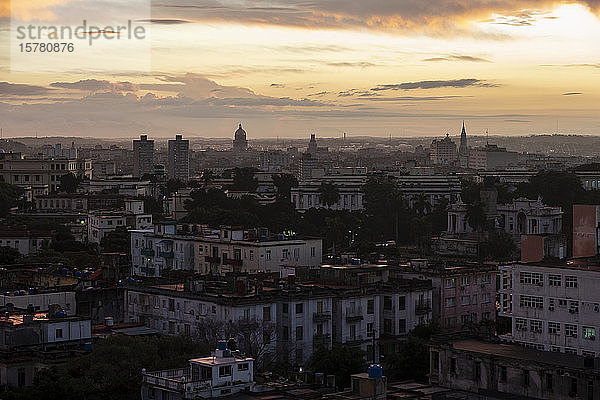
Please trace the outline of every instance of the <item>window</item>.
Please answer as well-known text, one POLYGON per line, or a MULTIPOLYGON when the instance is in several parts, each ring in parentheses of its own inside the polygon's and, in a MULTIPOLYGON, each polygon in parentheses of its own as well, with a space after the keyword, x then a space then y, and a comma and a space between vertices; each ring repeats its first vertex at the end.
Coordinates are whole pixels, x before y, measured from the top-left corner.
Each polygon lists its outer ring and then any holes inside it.
POLYGON ((457 362, 456 358, 452 357, 451 359, 450 357, 450 371, 452 374, 456 374, 457 370, 457 362))
POLYGON ((490 274, 486 274, 482 276, 481 277, 481 284, 487 284, 491 283, 491 276, 490 274))
POLYGON ((461 286, 468 286, 470 283, 470 277, 468 276, 462 276, 461 279, 461 286))
POLYGON ((367 323, 367 328, 366 326, 367 332, 367 336, 372 337, 374 332, 373 331, 373 323, 367 323))
POLYGON ((282 335, 283 340, 289 340, 289 328, 287 326, 283 326, 282 335))
POLYGON ((577 288, 578 285, 577 278, 576 276, 565 276, 565 287, 570 288, 577 288))
POLYGON ((540 273, 522 272, 520 274, 520 283, 523 284, 537 285, 542 286, 543 284, 543 274, 540 273))
POLYGON ((406 333, 406 319, 400 319, 399 322, 399 327, 398 332, 399 334, 406 333))
POLYGON ((439 371, 439 352, 435 351, 431 351, 431 362, 432 370, 435 371, 439 371))
POLYGON ((481 297, 481 303, 490 303, 490 293, 483 293, 481 297))
POLYGON ((263 307, 263 321, 271 321, 271 307, 267 306, 265 307, 263 307))
POLYGON ((456 286, 456 279, 454 278, 448 278, 447 280, 446 278, 446 283, 445 287, 447 288, 451 288, 456 286))
POLYGON ((454 297, 450 297, 445 299, 445 307, 455 307, 456 305, 456 298, 454 297))
POLYGON ((529 371, 527 370, 523 370, 522 373, 522 386, 524 387, 528 387, 529 385, 529 380, 530 382, 529 371))
POLYGON ((578 383, 577 378, 571 378, 570 388, 569 392, 569 396, 574 397, 577 395, 577 389, 578 383))
POLYGON ((404 296, 399 296, 398 301, 399 305, 398 309, 401 310, 405 310, 406 306, 406 297, 404 296))
POLYGON ((286 314, 288 313, 289 309, 289 305, 287 303, 283 303, 282 308, 282 312, 286 314))
POLYGON ((251 250, 249 252, 249 259, 252 260, 254 259, 254 252, 255 251, 251 250))
POLYGON ((466 306, 464 305, 469 305, 470 303, 470 296, 466 295, 468 296, 462 296, 461 299, 461 305, 466 306))
POLYGON ((367 314, 374 314, 374 299, 369 299, 367 302, 367 314))
POLYGON ((535 296, 524 295, 520 295, 520 307, 523 308, 537 308, 542 309, 543 307, 543 297, 535 296))
POLYGON ((63 338, 63 332, 62 328, 57 328, 55 332, 55 335, 56 339, 60 339, 63 338))
POLYGON ((174 299, 170 299, 168 300, 169 302, 169 311, 175 311, 175 304, 174 299))
POLYGON ((239 364, 238 365, 238 371, 248 371, 249 369, 249 364, 247 363, 241 363, 239 364))
POLYGON ((515 321, 515 326, 517 330, 527 330, 527 320, 522 318, 516 318, 515 321))
POLYGON ((391 319, 384 319, 384 333, 389 334, 393 334, 393 330, 392 321, 391 319))
POLYGON ((220 366, 219 369, 219 377, 231 376, 232 374, 232 368, 229 364, 229 366, 220 366))
POLYGON ((298 341, 302 341, 303 339, 303 327, 301 326, 297 326, 296 329, 296 340, 298 341))
POLYGON ((506 382, 507 380, 507 367, 505 366, 500 366, 500 381, 502 382, 506 382))
POLYGON ((555 299, 551 298, 549 298, 549 304, 548 308, 550 311, 554 311, 555 307, 555 299))
POLYGON ((532 332, 541 333, 543 328, 543 324, 541 320, 530 320, 530 329, 532 332))
POLYGON ((479 361, 475 361, 474 364, 474 380, 475 382, 479 382, 481 377, 481 364, 479 361))
POLYGON ((567 324, 565 324, 565 336, 567 337, 571 337, 576 338, 577 336, 577 325, 567 324))
POLYGON ((384 300, 383 309, 386 311, 391 311, 392 309, 392 300, 391 296, 384 296, 384 300))
POLYGON ((302 314, 303 312, 303 303, 297 303, 295 306, 295 310, 296 314, 302 314))
POLYGON ((593 327, 585 327, 584 325, 583 330, 583 335, 584 339, 593 340, 595 340, 595 328, 593 327))
POLYGON ((579 302, 577 301, 570 301, 569 304, 569 312, 572 313, 578 313, 579 311, 579 302))
POLYGON ((556 322, 548 322, 548 332, 549 334, 558 335, 560 334, 560 323, 556 322))
POLYGON ((270 261, 271 259, 271 250, 266 250, 265 254, 266 254, 265 256, 267 261, 270 261))
POLYGON ((561 286, 562 282, 562 278, 561 275, 551 275, 553 274, 549 275, 549 286, 561 286))
POLYGON ((282 258, 285 260, 287 260, 289 255, 288 253, 289 253, 288 249, 282 249, 282 258))

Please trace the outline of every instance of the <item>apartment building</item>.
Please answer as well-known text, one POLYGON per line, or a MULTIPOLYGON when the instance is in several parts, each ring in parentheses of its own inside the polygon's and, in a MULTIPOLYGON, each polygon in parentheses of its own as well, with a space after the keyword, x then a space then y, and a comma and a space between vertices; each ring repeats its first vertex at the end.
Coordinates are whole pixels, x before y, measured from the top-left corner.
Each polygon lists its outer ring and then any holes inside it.
POLYGON ((205 278, 188 284, 155 286, 151 287, 133 286, 126 289, 126 320, 143 323, 165 334, 175 335, 182 334, 206 340, 215 340, 215 331, 221 334, 230 326, 232 335, 241 332, 250 333, 256 331, 261 334, 250 335, 259 341, 249 348, 261 348, 261 354, 251 354, 259 363, 279 360, 299 366, 305 365, 315 348, 323 346, 330 347, 335 343, 349 345, 364 351, 368 360, 379 359, 381 354, 391 354, 396 350, 395 346, 418 324, 425 324, 431 320, 431 285, 429 281, 406 281, 391 283, 383 283, 360 289, 297 283, 290 279, 276 283, 262 278, 252 285, 243 280, 223 282, 205 278))
POLYGON ((141 135, 139 140, 133 140, 133 177, 141 177, 147 174, 152 174, 154 171, 154 140, 148 140, 148 135, 141 135))
POLYGON ((596 293, 600 283, 600 267, 594 260, 577 260, 533 263, 529 264, 521 263, 500 266, 500 307, 499 316, 510 318, 512 328, 511 333, 504 336, 504 340, 541 350, 575 354, 590 357, 597 357, 600 353, 600 342, 597 338, 597 334, 600 329, 600 299, 596 293))
POLYGON ((545 400, 598 399, 600 391, 600 376, 598 360, 580 357, 570 354, 552 353, 525 348, 512 344, 485 342, 481 340, 469 338, 449 338, 441 336, 430 341, 430 369, 429 378, 432 385, 464 391, 460 396, 450 398, 473 399, 541 399, 545 400))
POLYGON ((431 262, 427 260, 413 260, 405 267, 401 269, 396 273, 407 279, 414 278, 431 280, 433 288, 432 307, 434 320, 444 329, 455 330, 465 329, 476 323, 496 320, 496 284, 498 272, 496 264, 481 264, 472 262, 452 263, 445 262, 441 263, 431 262))
POLYGON ((231 227, 223 227, 218 229, 196 226, 187 226, 187 232, 178 231, 176 221, 168 221, 155 225, 153 230, 131 230, 131 253, 134 274, 140 276, 160 276, 163 269, 193 270, 198 273, 223 275, 228 272, 245 272, 250 273, 262 271, 280 273, 284 265, 318 267, 322 260, 322 239, 300 239, 282 234, 274 236, 262 235, 258 231, 231 227))
POLYGON ((57 191, 60 185, 60 179, 64 174, 72 173, 77 176, 85 178, 92 178, 92 161, 89 159, 65 158, 26 158, 20 153, 0 153, 0 181, 13 184, 27 190, 30 195, 29 201, 33 201, 36 196, 42 195, 57 191))
POLYGON ((54 239, 55 232, 42 232, 30 231, 24 226, 0 226, 0 247, 9 247, 19 251, 20 254, 27 255, 48 247, 54 239))
POLYGON ((189 181, 189 140, 184 140, 181 135, 176 135, 176 139, 168 141, 168 177, 171 179, 179 179, 185 182, 189 181))
POLYGON ((88 220, 88 242, 100 245, 102 239, 107 233, 115 231, 119 227, 127 227, 125 213, 110 211, 93 211, 89 213, 88 220))

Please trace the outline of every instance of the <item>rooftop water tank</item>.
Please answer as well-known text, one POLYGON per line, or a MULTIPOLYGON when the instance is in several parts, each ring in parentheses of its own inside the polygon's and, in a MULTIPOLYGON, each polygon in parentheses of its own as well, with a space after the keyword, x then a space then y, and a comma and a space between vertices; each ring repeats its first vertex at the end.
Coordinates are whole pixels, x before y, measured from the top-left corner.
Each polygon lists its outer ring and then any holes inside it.
POLYGON ((368 370, 368 374, 369 378, 381 378, 383 375, 383 371, 382 367, 378 364, 373 364, 369 366, 368 370))

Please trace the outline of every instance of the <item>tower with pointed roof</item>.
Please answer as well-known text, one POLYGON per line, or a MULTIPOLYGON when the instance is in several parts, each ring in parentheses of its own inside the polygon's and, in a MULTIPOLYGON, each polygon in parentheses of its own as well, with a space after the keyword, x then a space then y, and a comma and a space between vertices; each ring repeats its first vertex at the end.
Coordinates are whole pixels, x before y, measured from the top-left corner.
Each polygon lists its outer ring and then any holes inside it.
POLYGON ((466 168, 468 167, 469 159, 469 150, 467 142, 467 136, 466 132, 465 123, 463 119, 462 128, 460 141, 459 152, 459 162, 461 167, 466 168))

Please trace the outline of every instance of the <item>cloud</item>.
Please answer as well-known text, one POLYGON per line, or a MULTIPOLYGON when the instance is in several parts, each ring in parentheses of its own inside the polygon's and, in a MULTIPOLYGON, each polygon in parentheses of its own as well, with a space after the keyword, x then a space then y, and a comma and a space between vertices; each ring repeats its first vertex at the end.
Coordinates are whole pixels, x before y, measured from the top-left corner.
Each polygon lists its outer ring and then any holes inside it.
POLYGON ((6 82, 0 82, 0 97, 13 96, 36 96, 48 94, 51 89, 41 86, 32 85, 24 84, 18 84, 6 82))
POLYGON ((436 57, 424 59, 423 61, 428 62, 433 62, 452 61, 475 62, 486 62, 488 63, 493 62, 487 59, 479 57, 472 56, 466 55, 448 55, 441 57, 436 57))
POLYGON ((55 82, 50 84, 50 87, 91 92, 105 91, 120 92, 136 92, 139 88, 131 82, 112 82, 105 80, 88 79, 75 82, 55 82))
POLYGON ((389 97, 372 97, 365 99, 372 101, 395 102, 410 102, 433 101, 438 101, 452 99, 468 97, 473 97, 471 96, 464 96, 449 95, 445 96, 429 96, 419 97, 411 96, 389 97))
POLYGON ((143 22, 155 24, 160 25, 174 25, 190 23, 192 22, 187 20, 181 19, 176 19, 156 18, 152 18, 150 19, 144 19, 136 20, 136 22, 143 22))
MULTIPOLYGON (((200 21, 223 21, 250 24, 287 26, 315 29, 371 29, 398 32, 412 31, 448 35, 469 32, 472 27, 466 26, 471 22, 487 20, 492 23, 523 25, 532 24, 536 19, 551 18, 545 14, 555 6, 562 4, 562 0, 404 0, 379 0, 359 1, 337 0, 310 1, 300 0, 254 0, 250 2, 236 2, 229 0, 208 0, 199 5, 195 0, 178 0, 171 2, 166 1, 155 6, 156 11, 171 18, 183 17, 200 21), (494 16, 499 16, 492 20, 488 19, 494 16)), ((570 2, 582 4, 597 13, 600 4, 599 0, 570 0, 570 2)))
POLYGON ((277 83, 274 83, 270 84, 270 87, 277 88, 285 88, 285 86, 286 85, 277 83))
POLYGON ((353 67, 366 68, 376 66, 376 64, 369 62, 331 62, 326 64, 329 66, 338 67, 353 67))
POLYGON ((492 84, 482 80, 470 78, 471 79, 443 80, 433 80, 412 82, 408 82, 397 84, 388 84, 380 85, 371 89, 373 91, 403 90, 425 89, 448 88, 482 87, 494 87, 498 85, 492 84))
POLYGON ((584 93, 580 92, 566 92, 568 93, 564 93, 561 95, 566 96, 581 95, 584 93))

